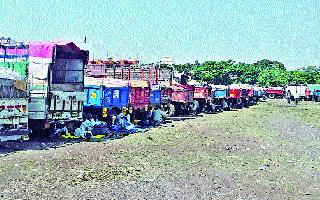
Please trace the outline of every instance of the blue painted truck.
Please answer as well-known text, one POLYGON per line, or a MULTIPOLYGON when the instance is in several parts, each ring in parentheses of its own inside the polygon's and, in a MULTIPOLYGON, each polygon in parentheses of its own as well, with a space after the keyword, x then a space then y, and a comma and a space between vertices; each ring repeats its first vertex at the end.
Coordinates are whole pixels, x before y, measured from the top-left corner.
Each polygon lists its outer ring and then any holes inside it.
POLYGON ((228 107, 227 103, 227 99, 228 99, 230 95, 229 94, 229 90, 227 86, 223 85, 210 85, 212 89, 211 95, 213 103, 213 104, 215 107, 215 111, 222 111, 222 110, 227 108, 228 107))
POLYGON ((129 106, 129 96, 130 90, 128 85, 122 81, 123 84, 119 84, 119 81, 112 80, 108 79, 92 78, 88 78, 90 79, 85 79, 85 90, 86 100, 84 101, 84 105, 85 115, 90 113, 93 115, 97 115, 98 119, 102 114, 102 109, 106 108, 109 110, 113 109, 120 110, 124 106, 129 106))
POLYGON ((314 89, 313 94, 314 101, 318 101, 316 102, 320 101, 320 90, 315 90, 314 89))
POLYGON ((314 101, 320 101, 320 84, 309 84, 308 87, 310 91, 310 98, 314 101))
POLYGON ((227 89, 216 89, 213 93, 213 97, 217 99, 222 99, 227 98, 228 94, 227 96, 227 89))

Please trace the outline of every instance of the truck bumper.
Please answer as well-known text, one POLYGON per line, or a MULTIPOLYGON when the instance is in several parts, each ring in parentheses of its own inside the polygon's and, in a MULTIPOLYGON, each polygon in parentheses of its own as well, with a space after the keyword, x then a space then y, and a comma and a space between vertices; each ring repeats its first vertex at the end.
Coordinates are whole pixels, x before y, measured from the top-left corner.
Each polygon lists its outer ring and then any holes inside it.
POLYGON ((29 138, 29 136, 28 136, 31 132, 31 130, 27 129, 13 129, 9 130, 0 130, 0 142, 9 141, 24 140, 28 140, 29 138))

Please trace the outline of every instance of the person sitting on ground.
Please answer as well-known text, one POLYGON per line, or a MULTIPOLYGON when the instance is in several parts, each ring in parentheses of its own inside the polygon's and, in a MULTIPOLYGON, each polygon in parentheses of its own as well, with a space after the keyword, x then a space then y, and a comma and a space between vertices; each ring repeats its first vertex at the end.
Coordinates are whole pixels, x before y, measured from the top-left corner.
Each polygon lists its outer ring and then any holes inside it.
POLYGON ((117 127, 116 131, 119 132, 123 132, 121 131, 128 132, 136 132, 140 130, 133 126, 135 125, 131 123, 130 116, 127 111, 127 108, 123 106, 122 111, 117 117, 117 127))
POLYGON ((152 117, 152 111, 150 109, 148 105, 147 105, 145 106, 143 111, 141 110, 139 110, 138 114, 137 112, 137 116, 136 116, 138 120, 139 120, 138 125, 143 128, 146 128, 150 126, 150 120, 152 117))
POLYGON ((152 122, 153 126, 158 126, 162 123, 163 123, 166 116, 165 112, 163 112, 160 108, 160 106, 156 106, 156 107, 152 113, 152 122))
POLYGON ((104 122, 108 124, 107 125, 109 128, 112 124, 112 116, 109 111, 108 108, 103 108, 102 111, 101 118, 100 116, 99 120, 104 122))
POLYGON ((134 108, 131 106, 129 106, 128 110, 128 114, 130 117, 130 121, 133 125, 134 124, 135 116, 134 112, 134 108))

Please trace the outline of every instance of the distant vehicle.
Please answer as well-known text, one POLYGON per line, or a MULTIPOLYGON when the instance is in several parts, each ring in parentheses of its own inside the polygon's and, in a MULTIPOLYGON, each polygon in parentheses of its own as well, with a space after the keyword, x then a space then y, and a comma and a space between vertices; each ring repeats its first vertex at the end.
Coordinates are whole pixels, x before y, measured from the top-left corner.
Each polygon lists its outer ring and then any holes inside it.
POLYGON ((310 91, 310 99, 314 101, 320 101, 320 84, 309 84, 308 87, 310 91))
POLYGON ((180 114, 184 114, 188 113, 193 110, 194 110, 195 112, 193 103, 194 99, 194 87, 188 85, 184 85, 180 84, 177 83, 172 85, 173 90, 172 93, 172 100, 171 104, 173 104, 175 108, 175 112, 178 116, 180 114))
POLYGON ((211 92, 212 104, 215 105, 215 111, 223 111, 223 109, 227 109, 228 105, 226 101, 227 101, 227 98, 229 98, 229 90, 228 86, 222 85, 210 85, 211 89, 211 92))
POLYGON ((194 102, 196 106, 197 104, 197 109, 196 107, 197 112, 210 112, 214 111, 212 108, 212 99, 211 95, 212 89, 209 85, 205 83, 201 83, 196 81, 191 81, 187 84, 190 85, 194 86, 194 102))
POLYGON ((130 90, 129 101, 130 105, 134 107, 135 108, 139 108, 141 109, 150 104, 150 87, 148 82, 147 81, 137 80, 130 80, 130 90))
POLYGON ((270 88, 266 88, 265 91, 267 97, 271 99, 279 98, 283 98, 285 95, 285 91, 283 87, 268 87, 270 88))
POLYGON ((293 86, 288 86, 286 87, 286 91, 287 93, 290 89, 291 97, 292 101, 293 99, 297 99, 298 101, 305 100, 306 100, 307 96, 306 97, 307 86, 303 85, 294 85, 296 86, 291 85, 293 86))
POLYGON ((253 86, 253 97, 254 103, 256 103, 260 101, 260 99, 263 99, 264 97, 264 93, 263 88, 255 86, 253 86))

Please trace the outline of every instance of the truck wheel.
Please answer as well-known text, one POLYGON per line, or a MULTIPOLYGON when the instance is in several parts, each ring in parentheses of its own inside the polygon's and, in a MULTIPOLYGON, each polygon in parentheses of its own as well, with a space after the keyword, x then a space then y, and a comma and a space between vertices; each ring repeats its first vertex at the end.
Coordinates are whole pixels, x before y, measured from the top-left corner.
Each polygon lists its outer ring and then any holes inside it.
POLYGON ((268 98, 273 99, 275 99, 275 94, 268 94, 268 98))
POLYGON ((168 106, 169 110, 168 108, 167 113, 169 117, 174 116, 175 112, 175 106, 173 104, 169 104, 168 106))
POLYGON ((192 114, 194 114, 200 112, 201 112, 201 110, 202 106, 201 106, 199 101, 195 100, 190 104, 190 110, 192 114))

